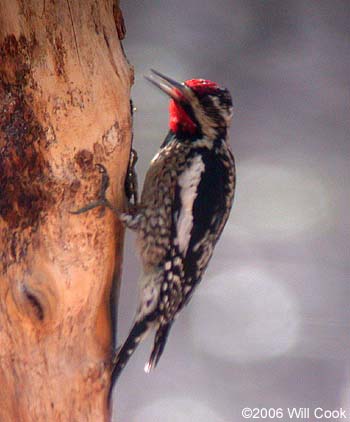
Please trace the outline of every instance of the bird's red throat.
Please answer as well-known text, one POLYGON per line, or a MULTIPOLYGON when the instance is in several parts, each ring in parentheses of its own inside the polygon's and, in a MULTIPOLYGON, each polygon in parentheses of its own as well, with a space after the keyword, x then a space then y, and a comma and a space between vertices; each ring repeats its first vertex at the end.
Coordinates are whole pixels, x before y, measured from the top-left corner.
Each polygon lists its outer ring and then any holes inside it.
POLYGON ((169 106, 170 121, 169 122, 170 129, 175 133, 179 132, 179 131, 188 133, 193 135, 196 131, 196 125, 190 117, 182 107, 175 101, 171 99, 169 106))

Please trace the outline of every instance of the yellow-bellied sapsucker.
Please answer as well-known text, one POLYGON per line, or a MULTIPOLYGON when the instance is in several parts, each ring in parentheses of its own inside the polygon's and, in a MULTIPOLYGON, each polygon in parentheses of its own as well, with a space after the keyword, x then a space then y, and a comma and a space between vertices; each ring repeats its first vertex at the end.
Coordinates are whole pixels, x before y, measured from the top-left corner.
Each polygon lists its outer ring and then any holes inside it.
MULTIPOLYGON (((116 354, 113 378, 117 378, 141 340, 152 330, 156 330, 153 349, 149 360, 145 367, 145 372, 150 372, 156 365, 163 351, 171 325, 183 306, 187 304, 195 288, 201 280, 230 212, 234 196, 235 182, 235 170, 234 159, 228 144, 228 130, 233 114, 232 100, 229 91, 208 80, 192 79, 180 84, 153 70, 151 75, 148 79, 171 97, 170 106, 170 130, 159 151, 153 159, 146 176, 140 202, 130 212, 118 213, 118 217, 129 227, 137 232, 137 241, 143 267, 143 274, 141 278, 139 303, 134 323, 126 340, 116 354)), ((76 212, 85 211, 99 205, 104 205, 114 209, 104 195, 108 182, 104 168, 100 166, 104 180, 100 199, 76 212)))

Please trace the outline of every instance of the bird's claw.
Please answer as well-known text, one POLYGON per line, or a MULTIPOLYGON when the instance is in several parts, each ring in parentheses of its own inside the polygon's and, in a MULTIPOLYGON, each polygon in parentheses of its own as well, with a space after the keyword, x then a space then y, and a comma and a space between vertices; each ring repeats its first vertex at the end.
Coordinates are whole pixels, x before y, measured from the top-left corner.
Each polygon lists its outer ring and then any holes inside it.
POLYGON ((106 197, 106 192, 109 186, 110 182, 109 176, 107 171, 104 165, 97 163, 96 167, 102 175, 101 184, 100 190, 98 195, 98 199, 77 210, 73 211, 69 211, 70 213, 75 215, 84 213, 93 209, 100 206, 103 207, 100 213, 101 218, 104 214, 104 208, 107 207, 109 208, 118 215, 119 214, 115 207, 114 207, 106 197))
POLYGON ((138 158, 137 151, 131 148, 130 155, 129 164, 128 168, 127 175, 125 182, 125 191, 128 202, 129 208, 138 204, 138 183, 137 176, 135 168, 138 158))

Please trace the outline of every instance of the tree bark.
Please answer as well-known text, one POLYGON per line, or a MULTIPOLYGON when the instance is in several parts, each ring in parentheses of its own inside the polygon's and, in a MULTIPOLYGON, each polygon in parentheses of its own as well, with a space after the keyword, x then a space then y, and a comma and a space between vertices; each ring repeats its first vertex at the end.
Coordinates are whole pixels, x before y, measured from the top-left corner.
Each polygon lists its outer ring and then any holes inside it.
POLYGON ((108 196, 120 208, 124 202, 124 180, 128 163, 131 138, 131 124, 129 98, 132 71, 123 53, 119 39, 123 36, 122 18, 117 2, 110 0, 0 0, 0 236, 1 240, 0 287, 0 422, 55 421, 109 421, 110 361, 112 346, 112 329, 110 303, 113 274, 120 271, 123 236, 123 229, 109 210, 96 209, 78 216, 69 213, 96 198, 100 183, 100 175, 94 164, 103 163, 108 170, 111 180, 108 196))

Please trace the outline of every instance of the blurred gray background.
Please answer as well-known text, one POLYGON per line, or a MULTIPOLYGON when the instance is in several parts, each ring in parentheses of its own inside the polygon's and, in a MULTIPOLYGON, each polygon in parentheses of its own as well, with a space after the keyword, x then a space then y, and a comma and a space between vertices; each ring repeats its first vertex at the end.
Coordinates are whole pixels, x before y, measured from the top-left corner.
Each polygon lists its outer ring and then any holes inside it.
MULTIPOLYGON (((151 350, 152 338, 141 345, 124 371, 114 392, 115 420, 126 422, 223 422, 244 421, 240 413, 244 407, 283 408, 285 421, 301 419, 287 417, 287 408, 347 409, 350 421, 350 326, 349 239, 350 80, 350 1, 290 0, 141 1, 123 0, 121 4, 127 27, 127 37, 123 44, 129 60, 135 67, 136 78, 132 96, 136 107, 134 147, 139 151, 138 172, 141 186, 149 162, 167 133, 167 99, 142 77, 151 67, 179 80, 201 77, 211 79, 229 88, 234 98, 235 114, 231 132, 231 144, 237 161, 238 181, 234 209, 204 279, 190 303, 173 326, 167 346, 157 369, 151 376, 142 371, 151 350)), ((135 254, 133 237, 129 232, 126 245, 119 319, 119 342, 125 339, 134 316, 140 264, 135 254)))

